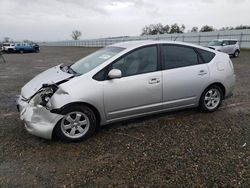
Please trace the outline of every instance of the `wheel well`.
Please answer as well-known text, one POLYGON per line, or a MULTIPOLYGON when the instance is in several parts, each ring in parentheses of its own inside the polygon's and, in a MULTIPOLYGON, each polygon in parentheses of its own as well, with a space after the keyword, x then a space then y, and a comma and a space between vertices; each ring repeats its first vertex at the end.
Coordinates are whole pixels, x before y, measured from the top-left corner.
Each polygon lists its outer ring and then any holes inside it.
POLYGON ((226 91, 224 85, 218 82, 210 84, 207 88, 213 85, 215 85, 221 88, 221 89, 223 93, 223 99, 225 97, 226 91))
MULTIPOLYGON (((101 118, 99 111, 92 105, 88 103, 82 102, 72 102, 74 103, 70 103, 64 106, 59 109, 55 109, 50 111, 53 113, 61 114, 62 111, 67 108, 74 105, 84 105, 88 107, 93 111, 96 116, 97 122, 97 126, 101 125, 100 124, 101 118)), ((52 139, 55 138, 55 128, 54 126, 52 133, 52 139)), ((56 123, 55 127, 57 125, 56 123)))
POLYGON ((94 113, 97 119, 97 124, 99 124, 101 119, 101 117, 99 111, 92 105, 88 103, 82 102, 72 102, 74 103, 70 103, 57 110, 57 113, 59 113, 63 111, 65 109, 71 106, 80 105, 84 105, 90 108, 94 113))

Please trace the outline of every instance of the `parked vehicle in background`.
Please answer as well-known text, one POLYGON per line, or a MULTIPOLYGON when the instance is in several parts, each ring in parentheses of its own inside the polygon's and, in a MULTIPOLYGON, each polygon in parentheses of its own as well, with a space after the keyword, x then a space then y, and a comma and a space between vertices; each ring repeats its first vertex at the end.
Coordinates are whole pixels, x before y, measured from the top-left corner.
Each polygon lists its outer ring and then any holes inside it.
POLYGON ((208 44, 208 48, 222 52, 226 53, 230 55, 233 55, 234 57, 238 57, 240 53, 240 51, 239 42, 237 40, 231 39, 217 39, 212 41, 208 44))
POLYGON ((180 109, 198 107, 204 112, 213 112, 217 110, 224 99, 232 95, 235 82, 235 77, 233 65, 230 59, 226 54, 203 47, 186 43, 167 41, 131 41, 111 45, 97 51, 69 66, 63 65, 56 66, 38 75, 27 83, 21 90, 21 94, 17 101, 17 106, 20 112, 20 117, 24 122, 26 130, 30 133, 34 135, 49 139, 52 138, 53 133, 65 141, 73 141, 84 140, 91 136, 99 125, 104 125, 109 123, 156 113, 180 109))
POLYGON ((15 52, 23 53, 28 52, 39 52, 39 50, 40 50, 38 45, 34 43, 17 43, 19 42, 15 43, 15 52))
POLYGON ((12 53, 10 52, 15 52, 15 44, 13 43, 3 43, 2 51, 5 52, 12 53))

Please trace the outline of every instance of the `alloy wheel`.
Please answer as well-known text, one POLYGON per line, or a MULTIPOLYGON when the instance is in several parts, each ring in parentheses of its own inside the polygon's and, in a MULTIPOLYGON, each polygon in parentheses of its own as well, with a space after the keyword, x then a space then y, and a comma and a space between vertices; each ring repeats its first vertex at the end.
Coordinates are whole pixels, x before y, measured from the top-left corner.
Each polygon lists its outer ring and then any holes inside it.
POLYGON ((61 122, 61 129, 64 135, 70 138, 79 138, 86 134, 88 131, 90 126, 90 122, 89 119, 86 114, 85 114, 81 112, 72 112, 65 115, 61 122))
POLYGON ((221 99, 221 95, 219 91, 217 89, 213 88, 213 89, 208 90, 206 94, 205 93, 204 103, 207 109, 208 108, 210 110, 214 110, 220 103, 221 99))

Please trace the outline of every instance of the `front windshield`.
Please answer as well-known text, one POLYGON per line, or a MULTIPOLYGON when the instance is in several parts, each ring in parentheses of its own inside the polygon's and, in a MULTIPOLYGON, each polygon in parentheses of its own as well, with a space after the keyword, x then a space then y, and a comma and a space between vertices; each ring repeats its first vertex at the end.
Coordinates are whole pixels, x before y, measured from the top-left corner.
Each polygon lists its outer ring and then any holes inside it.
POLYGON ((222 41, 218 40, 214 40, 212 41, 207 45, 212 46, 221 46, 222 45, 222 41))
POLYGON ((108 47, 101 49, 81 59, 72 65, 71 66, 70 68, 74 70, 73 71, 79 74, 84 74, 92 70, 96 67, 100 65, 117 54, 123 50, 124 50, 124 48, 116 47, 108 47))

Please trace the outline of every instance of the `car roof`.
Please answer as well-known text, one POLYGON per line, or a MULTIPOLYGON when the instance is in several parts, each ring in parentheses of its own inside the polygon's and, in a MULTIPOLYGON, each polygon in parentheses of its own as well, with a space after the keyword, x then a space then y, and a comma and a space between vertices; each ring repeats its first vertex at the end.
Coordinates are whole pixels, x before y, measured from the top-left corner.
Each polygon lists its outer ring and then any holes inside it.
POLYGON ((215 39, 212 41, 239 41, 236 39, 215 39))
POLYGON ((208 49, 205 47, 204 47, 197 45, 189 43, 182 42, 176 41, 159 40, 140 40, 136 41, 130 41, 118 43, 110 45, 110 47, 119 47, 123 48, 130 49, 138 48, 144 46, 158 44, 170 44, 183 45, 198 48, 203 49, 209 51, 211 50, 209 49, 208 49))

